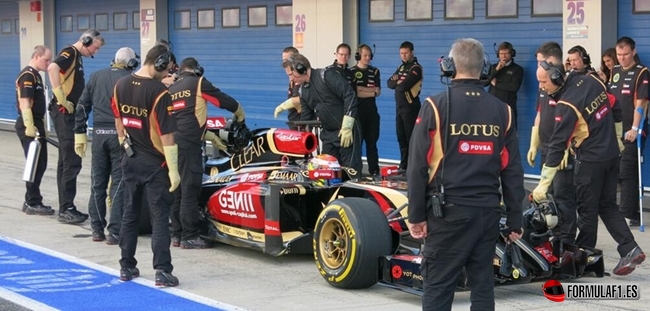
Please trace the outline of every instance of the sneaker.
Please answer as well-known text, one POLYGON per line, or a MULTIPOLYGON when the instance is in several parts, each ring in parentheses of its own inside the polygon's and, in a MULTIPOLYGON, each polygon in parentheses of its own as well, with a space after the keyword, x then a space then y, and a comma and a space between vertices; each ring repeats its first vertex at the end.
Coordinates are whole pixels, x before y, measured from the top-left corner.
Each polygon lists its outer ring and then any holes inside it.
POLYGON ((115 245, 119 244, 119 236, 112 233, 109 233, 106 237, 106 244, 111 245, 115 245))
POLYGON ((88 214, 80 213, 77 209, 73 207, 74 208, 70 208, 63 213, 59 213, 58 220, 59 222, 69 224, 77 224, 82 223, 88 219, 88 214))
POLYGON ((171 239, 171 245, 174 247, 179 247, 181 243, 180 237, 178 236, 172 236, 171 239))
POLYGON ((155 285, 158 286, 172 287, 177 286, 179 285, 179 281, 177 277, 173 276, 170 272, 166 272, 162 270, 156 270, 155 279, 155 285))
POLYGON ((122 268, 120 271, 120 280, 123 281, 129 281, 140 276, 139 268, 135 267, 133 268, 122 268))
POLYGON ((95 242, 100 242, 106 240, 106 237, 103 231, 104 230, 93 230, 92 235, 92 240, 95 242))
POLYGON ((27 203, 23 203, 22 211, 26 213, 28 215, 52 215, 56 212, 50 207, 52 206, 47 206, 42 204, 34 205, 28 205, 27 203))
POLYGON ((632 227, 639 227, 640 225, 640 220, 636 219, 630 219, 629 222, 629 226, 632 227))
POLYGON ((623 276, 624 275, 628 275, 634 271, 636 266, 640 264, 644 261, 646 257, 642 250, 637 246, 624 257, 622 257, 616 266, 613 271, 614 274, 623 276))
POLYGON ((184 249, 203 249, 208 248, 210 247, 208 243, 204 240, 199 237, 198 237, 194 239, 190 239, 182 240, 180 243, 180 247, 184 249))

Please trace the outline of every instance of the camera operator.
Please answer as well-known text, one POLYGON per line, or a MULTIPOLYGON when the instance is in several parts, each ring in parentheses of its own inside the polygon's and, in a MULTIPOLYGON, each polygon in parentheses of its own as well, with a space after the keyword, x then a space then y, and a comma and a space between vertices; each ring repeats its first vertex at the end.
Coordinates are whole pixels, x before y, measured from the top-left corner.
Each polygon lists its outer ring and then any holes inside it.
POLYGON ((493 263, 495 244, 499 235, 499 222, 501 218, 501 186, 506 209, 507 218, 506 225, 512 230, 506 237, 511 241, 520 239, 522 231, 523 172, 513 114, 510 107, 483 89, 480 74, 487 71, 482 44, 474 39, 458 39, 453 45, 450 54, 451 59, 443 60, 443 72, 454 78, 448 91, 427 98, 423 104, 418 116, 409 148, 409 162, 407 173, 409 210, 408 215, 410 235, 417 239, 425 239, 421 269, 424 279, 423 310, 451 310, 457 279, 465 267, 471 287, 472 310, 494 310, 494 294, 493 263), (455 69, 450 70, 446 64, 452 64, 455 69))

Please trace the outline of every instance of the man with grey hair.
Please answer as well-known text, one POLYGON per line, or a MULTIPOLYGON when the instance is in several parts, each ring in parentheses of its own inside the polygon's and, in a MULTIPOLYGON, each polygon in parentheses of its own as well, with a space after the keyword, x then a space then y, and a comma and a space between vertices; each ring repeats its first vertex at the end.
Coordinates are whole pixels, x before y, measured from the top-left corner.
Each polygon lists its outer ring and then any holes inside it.
POLYGON ((423 310, 451 310, 457 281, 464 267, 467 271, 467 277, 472 289, 471 297, 471 310, 495 310, 494 295, 493 263, 495 244, 499 236, 499 222, 501 218, 500 202, 502 197, 506 207, 506 226, 513 229, 503 237, 510 242, 521 239, 522 229, 523 173, 513 113, 510 107, 483 89, 482 83, 479 79, 484 66, 483 46, 478 40, 470 39, 457 39, 451 48, 450 59, 441 61, 441 70, 444 75, 453 77, 448 91, 426 98, 419 113, 410 142, 407 173, 409 209, 408 213, 409 229, 411 236, 417 239, 425 239, 421 267, 423 279, 423 310))
POLYGON ((94 107, 94 116, 91 171, 91 193, 88 205, 92 230, 92 239, 97 242, 107 240, 107 244, 112 245, 117 244, 121 224, 123 200, 122 195, 122 172, 120 164, 123 151, 120 145, 115 127, 115 120, 111 105, 111 100, 117 80, 131 73, 139 64, 136 53, 130 47, 122 47, 116 53, 112 66, 93 73, 85 87, 77 105, 75 121, 75 151, 79 157, 83 158, 86 152, 87 140, 86 136, 88 115, 94 107), (106 202, 109 177, 111 181, 110 194, 111 210, 110 221, 107 227, 106 218, 106 202), (106 226, 109 232, 108 238, 104 232, 106 226))

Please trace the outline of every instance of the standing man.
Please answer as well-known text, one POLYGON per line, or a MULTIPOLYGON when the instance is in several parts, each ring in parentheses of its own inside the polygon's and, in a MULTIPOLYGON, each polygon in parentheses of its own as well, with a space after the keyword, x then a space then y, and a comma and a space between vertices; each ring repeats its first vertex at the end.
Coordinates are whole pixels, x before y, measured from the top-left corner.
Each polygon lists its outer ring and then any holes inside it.
POLYGON ((388 88, 395 90, 396 112, 396 130, 397 138, 400 150, 400 162, 399 169, 402 174, 405 173, 408 165, 409 144, 414 125, 420 109, 420 102, 419 95, 422 87, 423 75, 423 71, 422 67, 417 61, 413 54, 414 47, 412 43, 408 41, 404 41, 399 48, 400 56, 402 63, 387 82, 388 88))
POLYGON ((411 140, 407 175, 409 208, 408 215, 410 234, 417 239, 424 239, 424 257, 421 267, 424 278, 423 310, 451 310, 457 278, 465 267, 471 287, 471 310, 495 310, 494 293, 493 263, 495 244, 499 236, 499 222, 501 218, 500 202, 502 197, 506 207, 507 226, 516 230, 506 236, 510 242, 521 238, 522 216, 521 203, 524 197, 523 174, 516 131, 512 123, 513 116, 510 108, 484 90, 480 77, 484 65, 483 46, 478 40, 470 39, 458 39, 453 45, 450 53, 456 72, 449 90, 449 101, 445 92, 427 98, 418 116, 411 140), (461 126, 482 127, 477 136, 460 130, 461 126), (435 215, 431 203, 433 199, 440 204, 441 215, 435 215), (432 197, 432 193, 438 193, 439 197, 432 197))
POLYGON ((59 152, 57 168, 57 183, 59 198, 59 211, 58 222, 72 224, 83 223, 89 215, 79 212, 74 204, 74 200, 76 195, 77 177, 81 169, 81 158, 75 153, 74 138, 75 108, 84 89, 85 82, 82 57, 93 57, 104 44, 104 40, 99 32, 93 28, 84 32, 76 43, 63 49, 55 60, 49 65, 47 69, 54 96, 49 108, 50 113, 59 142, 59 152))
POLYGON ((44 90, 44 85, 39 71, 46 71, 51 61, 52 55, 51 50, 42 45, 38 45, 34 49, 30 62, 19 74, 16 83, 17 110, 19 115, 15 124, 16 133, 21 142, 26 157, 27 157, 30 143, 38 136, 41 146, 34 179, 34 182, 26 182, 25 202, 22 207, 23 212, 29 215, 53 215, 55 211, 49 206, 43 204, 43 198, 40 191, 40 185, 45 171, 47 167, 47 145, 45 138, 47 134, 45 129, 44 122, 46 107, 46 102, 44 90))
POLYGON ((164 39, 158 39, 155 45, 160 45, 166 47, 171 54, 172 55, 170 68, 166 77, 161 81, 165 86, 169 88, 176 80, 178 77, 178 67, 176 59, 173 53, 173 46, 171 42, 164 39))
MULTIPOLYGON (((289 77, 289 82, 287 94, 287 98, 284 102, 277 106, 274 112, 274 117, 277 119, 279 113, 286 110, 288 111, 288 121, 291 122, 296 121, 300 121, 300 112, 301 106, 300 102, 299 93, 300 85, 295 83, 291 77, 289 77)), ((291 56, 300 52, 293 46, 289 46, 284 49, 282 53, 282 62, 284 62, 291 56)), ((289 128, 296 131, 297 127, 291 124, 289 128)))
POLYGON ((178 278, 172 275, 173 266, 171 262, 169 221, 170 207, 173 201, 172 192, 179 186, 180 178, 178 167, 178 148, 174 141, 173 133, 176 129, 175 119, 172 115, 173 108, 170 95, 161 80, 166 76, 171 64, 171 55, 166 47, 158 45, 148 51, 143 67, 133 74, 122 78, 116 84, 112 102, 118 138, 126 150, 122 161, 124 192, 124 209, 119 242, 121 250, 120 269, 120 280, 127 281, 139 276, 135 254, 137 245, 139 216, 141 212, 143 195, 145 191, 152 223, 151 243, 153 252, 153 266, 156 271, 155 278, 155 286, 175 286, 179 284, 178 278))
POLYGON ((115 119, 111 107, 111 100, 116 82, 121 78, 131 73, 139 64, 136 54, 131 48, 123 47, 116 52, 113 64, 108 68, 95 72, 91 75, 77 106, 75 121, 75 151, 79 157, 84 158, 88 141, 86 136, 88 115, 94 108, 94 116, 91 171, 91 192, 88 207, 92 230, 92 240, 96 242, 107 240, 107 244, 114 245, 118 243, 123 209, 122 182, 122 173, 121 162, 123 150, 118 141, 118 137, 115 125, 115 119), (109 180, 111 180, 110 195, 111 202, 110 213, 110 221, 107 228, 106 217, 106 203, 109 180), (110 233, 107 238, 104 232, 106 227, 110 233))
POLYGON ((348 66, 348 62, 351 55, 351 48, 347 43, 342 43, 337 46, 335 54, 335 58, 334 62, 330 65, 325 68, 328 69, 333 69, 341 75, 346 78, 349 84, 353 86, 353 80, 354 78, 350 69, 348 66))
POLYGON ((571 70, 583 74, 591 73, 592 74, 597 74, 594 69, 591 65, 590 55, 586 52, 585 48, 579 45, 577 45, 568 50, 568 60, 570 64, 571 70))
POLYGON ((514 116, 514 125, 517 129, 517 93, 522 83, 524 72, 522 67, 514 62, 516 51, 510 42, 504 42, 499 45, 497 55, 499 62, 493 65, 490 69, 488 77, 485 83, 488 88, 489 93, 493 95, 510 106, 514 116))
POLYGON ((616 190, 618 177, 619 155, 615 126, 616 109, 615 100, 610 100, 604 82, 593 75, 584 75, 573 71, 565 78, 564 68, 560 58, 552 56, 541 62, 537 70, 537 76, 540 88, 546 91, 558 103, 555 109, 556 121, 554 131, 550 141, 546 161, 542 169, 540 182, 532 193, 534 200, 539 201, 546 199, 549 186, 555 175, 562 160, 567 145, 572 145, 576 155, 574 180, 577 204, 579 233, 575 244, 592 248, 596 246, 599 215, 612 237, 618 244, 618 249, 621 259, 612 272, 617 275, 626 275, 634 271, 635 267, 645 260, 645 255, 639 247, 616 204, 616 190))
POLYGON ((354 91, 346 79, 335 71, 330 69, 312 69, 309 60, 301 54, 295 54, 282 64, 286 73, 295 83, 300 84, 301 114, 301 120, 320 120, 322 125, 320 136, 322 143, 322 153, 336 157, 341 165, 351 168, 348 172, 352 178, 359 178, 362 170, 359 127, 354 125, 357 114, 357 101, 354 91))
MULTIPOLYGON (((379 175, 379 160, 377 145, 380 132, 380 116, 378 112, 375 98, 380 95, 381 91, 380 82, 380 73, 379 69, 369 64, 373 57, 373 53, 368 45, 362 44, 357 49, 355 55, 356 65, 351 68, 358 104, 358 116, 362 134, 362 138, 366 146, 366 154, 369 174, 374 177, 379 175)), ((361 141, 358 145, 361 146, 361 141)))
POLYGON ((613 67, 610 82, 610 91, 616 98, 620 104, 623 117, 622 128, 625 132, 624 136, 617 139, 623 139, 624 148, 620 160, 620 180, 621 184, 620 209, 625 217, 629 219, 629 226, 640 226, 639 195, 638 157, 636 141, 638 132, 642 131, 641 140, 641 152, 643 152, 648 132, 648 122, 647 117, 641 125, 642 116, 645 115, 648 101, 649 93, 648 83, 650 79, 648 68, 635 60, 636 52, 634 40, 628 37, 622 37, 616 43, 616 53, 619 64, 613 67))
POLYGON ((206 126, 208 111, 207 103, 210 102, 217 107, 234 113, 233 119, 243 123, 245 116, 244 110, 236 100, 222 92, 203 76, 197 60, 193 58, 186 58, 180 63, 179 78, 169 89, 173 103, 174 113, 177 125, 177 129, 174 134, 174 140, 179 149, 178 161, 181 174, 181 187, 174 192, 174 202, 171 208, 172 234, 172 245, 184 248, 197 249, 208 248, 208 243, 199 237, 199 202, 203 173, 202 144, 204 139, 212 142, 213 147, 226 150, 224 142, 215 134, 206 130, 206 126))

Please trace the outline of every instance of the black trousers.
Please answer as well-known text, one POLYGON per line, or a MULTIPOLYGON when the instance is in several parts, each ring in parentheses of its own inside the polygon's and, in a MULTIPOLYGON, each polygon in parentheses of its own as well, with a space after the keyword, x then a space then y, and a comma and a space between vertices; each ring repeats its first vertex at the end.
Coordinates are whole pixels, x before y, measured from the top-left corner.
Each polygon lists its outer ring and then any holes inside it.
POLYGON ((179 170, 181 178, 181 183, 174 193, 174 201, 171 207, 171 217, 172 235, 179 236, 184 240, 197 238, 199 235, 199 209, 198 202, 201 190, 203 171, 201 145, 184 140, 177 135, 175 141, 179 147, 178 160, 179 170))
MULTIPOLYGON (((574 177, 575 159, 573 155, 569 155, 568 165, 566 169, 557 172, 552 182, 549 193, 552 194, 556 204, 562 215, 562 225, 553 229, 554 234, 564 242, 574 244, 577 231, 577 206, 575 190, 574 177)), ((541 164, 545 163, 546 157, 546 151, 542 151, 541 164)))
POLYGON ((57 184, 59 200, 59 214, 74 206, 74 201, 77 190, 77 177, 81 169, 82 159, 74 152, 74 115, 57 110, 58 105, 53 104, 50 112, 53 122, 59 143, 57 169, 57 184))
POLYGON ((619 170, 619 159, 616 158, 601 162, 594 162, 576 161, 575 171, 576 198, 578 205, 578 223, 579 233, 576 239, 576 244, 582 246, 595 247, 597 240, 598 218, 599 215, 611 236, 618 244, 617 250, 622 257, 631 251, 637 244, 622 214, 616 204, 616 189, 619 170))
MULTIPOLYGON (((640 219, 639 202, 639 187, 638 164, 638 158, 636 142, 625 142, 620 161, 620 180, 621 184, 620 205, 620 209, 625 218, 638 220, 640 219)), ((645 149, 644 148, 646 138, 644 135, 642 138, 641 150, 645 149)))
POLYGON ((122 218, 124 200, 123 199, 122 169, 121 164, 123 149, 119 144, 116 130, 112 128, 95 128, 93 131, 91 175, 91 192, 88 207, 89 214, 91 221, 91 226, 93 230, 102 230, 107 226, 106 219, 106 212, 107 208, 106 203, 109 180, 111 180, 110 195, 111 200, 110 215, 108 226, 108 231, 115 235, 119 235, 122 218))
MULTIPOLYGON (((47 167, 47 144, 44 138, 40 138, 41 147, 34 180, 34 183, 26 182, 25 203, 32 206, 42 204, 43 198, 40 191, 40 186, 42 179, 47 167)), ((22 145, 24 152, 26 158, 27 156, 30 143, 36 138, 25 136, 25 126, 22 117, 19 116, 15 124, 16 133, 22 145)), ((41 136, 42 137, 46 136, 46 132, 43 119, 34 118, 34 124, 41 136)))
POLYGON ((408 152, 411 135, 421 106, 420 104, 414 104, 407 106, 398 106, 396 109, 396 132, 400 153, 400 162, 399 169, 406 169, 408 165, 408 152))
POLYGON ((444 207, 444 218, 440 219, 432 217, 429 213, 427 220, 428 235, 425 240, 424 253, 421 270, 424 282, 424 288, 422 304, 425 311, 451 310, 458 278, 464 267, 467 271, 467 275, 471 290, 471 310, 495 310, 494 294, 493 261, 495 250, 495 246, 499 233, 500 208, 496 207, 468 207, 455 205, 444 207))
POLYGON ((361 158, 361 135, 358 123, 356 121, 353 130, 353 142, 350 147, 344 148, 340 146, 340 138, 338 137, 339 131, 330 131, 323 129, 320 134, 320 138, 322 143, 322 153, 331 155, 337 158, 341 166, 352 168, 356 171, 355 174, 351 174, 351 178, 360 178, 363 166, 361 158))
POLYGON ((362 134, 362 138, 365 143, 368 168, 369 175, 379 174, 379 159, 377 145, 380 133, 380 116, 378 113, 376 104, 365 104, 358 107, 358 118, 362 134))
POLYGON ((138 226, 144 194, 146 189, 146 197, 149 207, 152 225, 152 233, 151 240, 153 255, 153 268, 163 270, 167 272, 172 272, 173 268, 171 261, 169 221, 170 207, 173 201, 173 196, 169 191, 170 184, 167 168, 154 163, 141 155, 135 149, 135 155, 131 157, 123 157, 124 210, 119 242, 121 254, 120 264, 122 268, 134 268, 137 264, 135 257, 138 235, 138 226))

